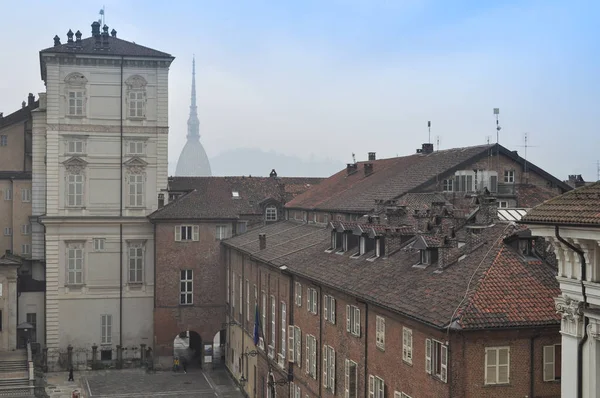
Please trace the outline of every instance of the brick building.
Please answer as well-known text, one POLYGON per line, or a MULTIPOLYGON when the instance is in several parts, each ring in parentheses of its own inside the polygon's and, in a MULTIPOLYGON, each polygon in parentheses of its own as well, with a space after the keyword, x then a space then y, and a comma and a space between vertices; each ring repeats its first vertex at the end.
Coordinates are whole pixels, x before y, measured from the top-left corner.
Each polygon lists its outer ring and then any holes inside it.
POLYGON ((154 309, 155 353, 165 361, 171 361, 175 337, 181 334, 186 343, 198 353, 202 343, 211 344, 223 328, 225 320, 225 273, 220 264, 220 241, 243 233, 256 227, 282 220, 284 204, 295 196, 321 180, 317 178, 279 178, 274 170, 269 177, 173 177, 169 179, 168 197, 160 199, 169 202, 148 217, 154 226, 156 245, 156 257, 154 309))
POLYGON ((522 176, 523 159, 499 146, 485 146, 426 153, 400 158, 376 160, 354 164, 286 204, 289 219, 224 241, 228 315, 227 365, 251 397, 276 396, 311 397, 504 397, 509 396, 560 397, 560 348, 559 321, 552 298, 560 291, 545 246, 525 229, 498 219, 499 202, 509 202, 502 211, 512 211, 517 206, 529 207, 570 188, 530 163, 527 177, 522 176), (253 340, 255 317, 261 322, 261 338, 256 349, 253 340), (507 176, 501 186, 491 176, 507 176), (487 162, 492 165, 496 156, 496 169, 484 168, 487 162))

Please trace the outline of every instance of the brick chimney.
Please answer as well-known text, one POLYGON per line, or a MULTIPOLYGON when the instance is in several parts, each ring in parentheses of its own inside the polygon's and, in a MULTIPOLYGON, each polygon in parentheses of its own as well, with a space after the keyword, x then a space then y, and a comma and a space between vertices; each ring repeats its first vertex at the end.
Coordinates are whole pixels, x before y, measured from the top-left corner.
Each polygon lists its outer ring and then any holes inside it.
POLYGON ((371 161, 375 161, 376 159, 376 152, 369 152, 368 155, 368 160, 371 161))
POLYGON ((111 34, 112 37, 116 38, 117 36, 117 31, 114 29, 112 29, 111 34))
POLYGON ((423 148, 417 149, 417 153, 425 154, 429 154, 433 153, 434 149, 434 145, 431 143, 424 143, 423 142, 422 147, 423 148))
POLYGON ((106 25, 103 26, 102 39, 102 48, 104 49, 108 49, 109 47, 109 32, 108 34, 109 27, 106 25))
POLYGON ((73 38, 74 34, 70 28, 69 31, 67 33, 67 43, 73 43, 73 38))
POLYGON ((56 46, 60 46, 61 45, 60 38, 58 35, 55 35, 54 39, 53 37, 54 43, 55 48, 56 46))
POLYGON ((357 163, 348 163, 347 166, 347 175, 350 175, 356 172, 358 168, 358 167, 357 163))
POLYGON ((266 234, 264 233, 260 233, 259 236, 259 246, 260 250, 262 250, 266 249, 266 234))
POLYGON ((364 172, 365 176, 370 175, 373 171, 373 163, 364 163, 364 172))
POLYGON ((28 98, 28 106, 32 106, 34 104, 35 100, 35 98, 33 94, 31 93, 29 93, 28 98))

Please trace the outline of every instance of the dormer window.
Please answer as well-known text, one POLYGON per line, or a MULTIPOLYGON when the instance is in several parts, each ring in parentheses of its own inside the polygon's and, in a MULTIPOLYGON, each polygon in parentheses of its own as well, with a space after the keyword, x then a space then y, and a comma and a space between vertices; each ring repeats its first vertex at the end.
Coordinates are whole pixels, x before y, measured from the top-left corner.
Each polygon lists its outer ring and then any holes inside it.
POLYGON ((518 245, 519 251, 522 254, 526 256, 532 256, 533 254, 532 245, 532 241, 530 240, 522 239, 518 241, 518 245))
POLYGON ((431 264, 431 251, 427 249, 423 249, 421 250, 420 251, 420 264, 427 265, 431 264))
POLYGON ((343 234, 334 230, 333 230, 331 234, 331 245, 329 249, 326 251, 330 252, 334 251, 338 251, 342 248, 343 234))
POLYGON ((271 205, 272 206, 268 206, 265 211, 265 218, 267 222, 270 222, 277 221, 277 209, 276 207, 271 205))

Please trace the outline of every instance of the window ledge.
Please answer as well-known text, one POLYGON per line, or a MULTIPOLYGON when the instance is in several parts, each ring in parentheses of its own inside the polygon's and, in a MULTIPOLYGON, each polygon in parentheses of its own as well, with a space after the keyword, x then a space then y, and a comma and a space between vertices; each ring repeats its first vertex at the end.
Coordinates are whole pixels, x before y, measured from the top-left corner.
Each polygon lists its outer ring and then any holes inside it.
POLYGON ((77 284, 75 283, 67 283, 63 286, 69 288, 81 288, 86 286, 86 284, 84 283, 77 284))
POLYGON ((128 282, 128 285, 132 287, 138 287, 138 288, 143 286, 143 282, 130 282, 132 281, 128 282))
POLYGON ((126 209, 135 210, 144 210, 147 208, 143 205, 138 206, 134 206, 128 205, 130 206, 125 206, 126 209))
POLYGON ((412 367, 413 365, 412 361, 409 361, 403 358, 402 362, 403 360, 403 364, 404 363, 407 365, 412 367))
POLYGON ((68 206, 68 205, 64 207, 66 208, 64 209, 69 210, 85 210, 86 208, 86 206, 68 206))
POLYGON ((86 115, 74 115, 66 114, 65 117, 70 118, 77 119, 81 119, 86 118, 86 115))
POLYGON ((179 306, 183 307, 187 307, 195 305, 192 303, 180 303, 179 306))
POLYGON ((128 116, 127 118, 128 120, 132 120, 139 121, 144 120, 147 118, 144 116, 128 116))
POLYGON ((87 157, 87 153, 71 152, 65 152, 64 155, 67 156, 87 157))
POLYGON ((385 352, 385 346, 380 344, 376 344, 377 349, 380 351, 385 352))
MULTIPOLYGON (((485 388, 504 387, 512 387, 513 385, 509 382, 507 383, 502 383, 490 384, 486 384, 484 383, 483 387, 485 388)), ((433 376, 437 379, 439 379, 439 377, 435 376, 433 376)))

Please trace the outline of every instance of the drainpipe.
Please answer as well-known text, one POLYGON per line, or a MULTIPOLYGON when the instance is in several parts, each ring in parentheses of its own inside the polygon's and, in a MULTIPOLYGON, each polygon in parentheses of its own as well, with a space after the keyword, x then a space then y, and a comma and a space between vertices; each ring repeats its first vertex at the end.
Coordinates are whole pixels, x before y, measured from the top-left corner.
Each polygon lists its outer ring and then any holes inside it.
MULTIPOLYGON (((323 301, 322 291, 322 287, 323 286, 319 285, 319 299, 317 305, 317 312, 319 315, 319 344, 316 348, 316 352, 323 352, 322 348, 323 342, 323 317, 322 315, 323 307, 319 308, 319 306, 323 301)), ((318 381, 319 387, 319 397, 323 396, 322 386, 323 388, 323 381, 322 379, 323 371, 318 371, 319 367, 316 363, 315 367, 317 370, 318 381)), ((316 358, 321 358, 317 355, 315 355, 316 358)), ((320 362, 323 363, 322 357, 320 362)))
POLYGON ((534 335, 530 338, 530 393, 529 397, 535 397, 535 387, 534 366, 534 362, 535 340, 538 336, 539 338, 539 333, 534 335))
POLYGON ((122 220, 123 214, 123 79, 124 73, 123 66, 125 57, 121 56, 120 71, 120 161, 120 198, 119 221, 119 237, 120 235, 119 244, 119 256, 120 260, 119 265, 120 276, 119 297, 119 344, 122 348, 123 326, 123 224, 122 220))
POLYGON ((10 187, 12 197, 11 204, 10 202, 11 208, 11 227, 10 246, 11 253, 14 254, 14 236, 16 232, 15 230, 14 215, 14 203, 16 199, 16 194, 14 188, 14 179, 12 176, 10 179, 11 185, 11 189, 10 187))
POLYGON ((364 372, 364 383, 365 397, 369 396, 369 380, 368 367, 367 369, 368 363, 368 334, 369 304, 365 301, 365 335, 364 339, 365 343, 364 366, 365 371, 364 372))
MULTIPOLYGON (((583 394, 582 387, 583 389, 583 347, 587 340, 588 339, 587 328, 589 321, 584 313, 583 338, 578 342, 577 363, 577 397, 582 398, 583 394)), ((555 235, 558 240, 565 245, 578 254, 580 258, 580 265, 581 269, 580 273, 581 277, 581 288, 583 300, 583 310, 587 309, 587 300, 586 291, 584 283, 586 279, 586 263, 583 251, 561 237, 559 233, 559 226, 555 225, 555 235)))

